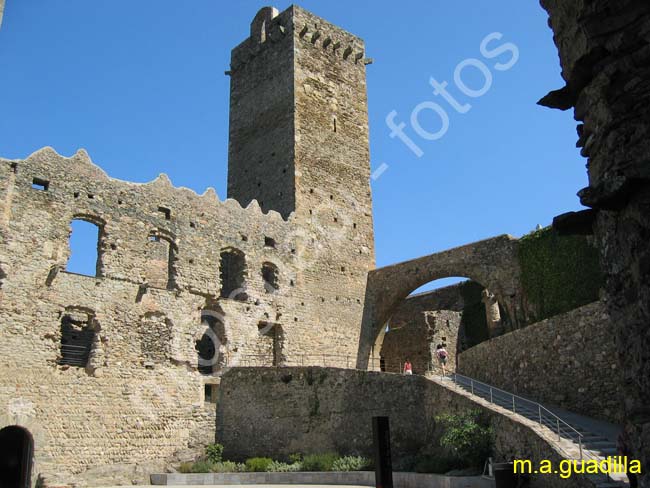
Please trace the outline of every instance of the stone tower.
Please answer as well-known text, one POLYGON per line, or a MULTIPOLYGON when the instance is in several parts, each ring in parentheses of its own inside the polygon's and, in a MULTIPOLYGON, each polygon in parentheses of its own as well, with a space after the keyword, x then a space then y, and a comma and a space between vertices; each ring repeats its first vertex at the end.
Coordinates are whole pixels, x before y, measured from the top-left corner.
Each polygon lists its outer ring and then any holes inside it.
POLYGON ((244 206, 256 199, 264 211, 276 210, 286 219, 293 212, 291 220, 297 228, 296 248, 302 263, 302 283, 296 287, 296 293, 304 294, 310 324, 328 326, 336 323, 350 330, 345 339, 355 343, 345 353, 355 350, 366 284, 366 273, 375 266, 370 179, 369 145, 364 44, 360 39, 295 5, 280 13, 272 7, 261 8, 251 23, 250 36, 232 51, 231 72, 228 196, 237 200, 244 206))

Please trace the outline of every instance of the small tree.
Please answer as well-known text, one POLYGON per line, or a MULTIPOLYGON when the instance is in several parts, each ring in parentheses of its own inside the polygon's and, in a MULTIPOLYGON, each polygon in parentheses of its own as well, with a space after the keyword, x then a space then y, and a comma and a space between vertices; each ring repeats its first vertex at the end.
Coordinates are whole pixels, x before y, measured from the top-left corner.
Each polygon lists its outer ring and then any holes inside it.
POLYGON ((440 439, 440 445, 444 448, 463 465, 470 467, 480 467, 486 458, 491 455, 493 443, 493 429, 481 417, 479 410, 470 410, 459 414, 448 414, 437 416, 436 420, 443 428, 443 433, 440 439))

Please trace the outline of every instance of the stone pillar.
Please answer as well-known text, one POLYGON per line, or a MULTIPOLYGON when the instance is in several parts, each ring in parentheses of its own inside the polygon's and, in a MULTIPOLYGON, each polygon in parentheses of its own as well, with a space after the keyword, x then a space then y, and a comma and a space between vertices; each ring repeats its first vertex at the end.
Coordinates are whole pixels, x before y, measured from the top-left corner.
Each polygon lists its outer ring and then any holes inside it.
POLYGON ((482 301, 485 307, 486 313, 486 319, 490 338, 500 335, 501 327, 501 316, 498 302, 494 294, 490 293, 488 289, 484 289, 482 292, 482 301))
MULTIPOLYGON (((626 427, 630 435, 634 457, 642 461, 645 473, 650 465, 650 310, 650 164, 650 6, 648 0, 575 0, 542 0, 541 4, 549 13, 566 86, 550 93, 539 104, 564 110, 573 107, 578 126, 578 145, 588 160, 589 186, 578 193, 582 203, 596 211, 594 234, 600 250, 602 267, 606 276, 605 299, 613 326, 612 339, 617 342, 618 358, 623 372, 626 427)), ((641 479, 641 487, 650 487, 650 476, 646 475, 641 479)))

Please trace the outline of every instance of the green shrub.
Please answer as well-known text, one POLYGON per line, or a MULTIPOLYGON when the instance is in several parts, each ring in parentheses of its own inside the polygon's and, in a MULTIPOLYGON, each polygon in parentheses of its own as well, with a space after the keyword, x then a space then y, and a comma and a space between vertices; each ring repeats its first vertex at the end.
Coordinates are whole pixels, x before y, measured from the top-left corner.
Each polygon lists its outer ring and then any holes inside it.
POLYGON ((222 461, 222 457, 224 446, 218 443, 209 444, 206 448, 206 459, 212 463, 218 463, 222 461))
POLYGON ((372 463, 370 459, 365 458, 358 456, 345 456, 337 459, 333 462, 331 470, 334 471, 359 471, 366 470, 370 469, 372 463))
POLYGON ((267 470, 270 472, 296 472, 301 471, 303 465, 299 462, 291 463, 285 463, 278 461, 274 461, 268 465, 267 470))
POLYGON ((302 469, 305 471, 331 471, 333 464, 339 457, 334 453, 322 453, 320 454, 313 454, 305 456, 302 463, 302 469))
POLYGON ((222 461, 217 463, 213 463, 212 472, 219 473, 225 473, 246 472, 246 465, 241 463, 237 463, 232 461, 222 461))
POLYGON ((204 460, 200 460, 192 464, 191 471, 193 473, 207 473, 212 472, 213 468, 213 463, 204 460))
POLYGON ((440 423, 444 430, 440 440, 440 445, 449 452, 452 458, 458 462, 458 467, 472 467, 481 466, 485 459, 491 455, 493 439, 493 429, 481 418, 479 410, 471 410, 458 414, 449 414, 436 417, 436 421, 440 423))
POLYGON ((179 472, 182 473, 191 473, 192 471, 192 467, 193 463, 191 462, 185 462, 181 463, 178 469, 179 472))
POLYGON ((443 474, 458 467, 458 462, 448 456, 437 456, 427 455, 425 456, 419 456, 414 467, 414 471, 420 473, 428 473, 443 474))
POLYGON ((250 472, 264 472, 268 471, 269 465, 274 462, 271 458, 261 457, 256 457, 254 458, 250 458, 245 461, 246 470, 250 472))
POLYGON ((303 458, 302 454, 299 453, 289 454, 289 462, 290 464, 301 463, 303 459, 303 458))
POLYGON ((600 268, 598 250, 590 244, 586 237, 577 235, 559 236, 550 226, 523 236, 519 241, 518 257, 521 270, 521 278, 525 295, 534 306, 536 311, 533 321, 541 320, 565 312, 599 299, 599 289, 603 286, 604 278, 600 268))

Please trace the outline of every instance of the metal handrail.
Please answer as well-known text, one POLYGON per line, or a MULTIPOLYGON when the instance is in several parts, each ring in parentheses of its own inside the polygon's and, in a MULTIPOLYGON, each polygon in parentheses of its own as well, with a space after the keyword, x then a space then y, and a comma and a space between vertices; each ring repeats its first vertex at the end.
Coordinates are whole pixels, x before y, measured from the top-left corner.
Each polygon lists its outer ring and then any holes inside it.
MULTIPOLYGON (((517 413, 516 408, 515 398, 522 400, 537 407, 538 411, 539 425, 545 427, 542 411, 543 410, 554 420, 557 426, 558 442, 562 439, 560 423, 567 427, 577 435, 580 456, 580 460, 584 459, 600 461, 601 457, 592 453, 587 449, 583 449, 583 439, 584 435, 558 416, 539 403, 529 399, 525 398, 491 385, 454 372, 451 376, 454 382, 459 385, 463 385, 455 379, 459 377, 469 380, 469 387, 474 394, 476 384, 487 387, 490 395, 490 403, 501 406, 493 400, 493 393, 496 391, 503 393, 512 397, 513 405, 513 413, 517 413)), ((557 448, 564 452, 567 458, 571 458, 559 444, 557 448)), ((605 476, 608 481, 613 480, 608 472, 605 476)), ((573 441, 573 436, 568 438, 573 441)))
MULTIPOLYGON (((512 409, 513 413, 517 413, 516 408, 516 403, 515 398, 528 403, 537 408, 539 413, 539 425, 544 426, 542 410, 555 421, 557 426, 558 442, 562 437, 560 423, 576 434, 579 446, 580 460, 584 458, 583 447, 583 443, 582 439, 584 435, 558 416, 539 403, 529 399, 525 398, 491 385, 457 373, 453 373, 451 377, 454 382, 460 386, 463 384, 458 380, 459 377, 470 382, 465 386, 469 386, 473 395, 475 390, 475 385, 479 385, 487 388, 490 395, 490 403, 501 406, 493 400, 493 394, 495 390, 506 395, 506 402, 512 397, 512 409)), ((587 457, 593 458, 587 451, 587 457)))

